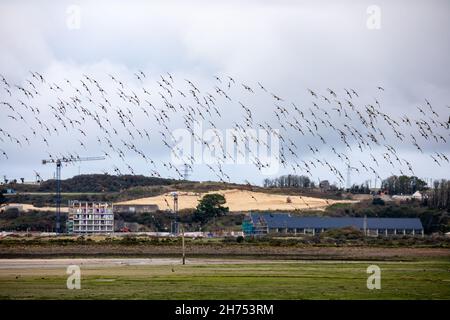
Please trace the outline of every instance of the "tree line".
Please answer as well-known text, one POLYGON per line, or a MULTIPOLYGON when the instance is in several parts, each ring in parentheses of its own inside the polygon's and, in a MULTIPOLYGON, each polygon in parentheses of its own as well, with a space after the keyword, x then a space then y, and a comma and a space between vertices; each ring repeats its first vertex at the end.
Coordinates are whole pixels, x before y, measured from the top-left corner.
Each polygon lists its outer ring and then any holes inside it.
POLYGON ((407 176, 403 175, 401 176, 397 176, 393 175, 382 181, 381 189, 390 195, 397 195, 402 194, 406 195, 415 193, 417 191, 424 191, 427 187, 427 183, 419 178, 414 176, 407 176))
POLYGON ((442 179, 433 183, 433 187, 428 193, 428 197, 424 200, 430 208, 445 209, 450 210, 450 180, 442 179))
POLYGON ((357 184, 353 184, 348 191, 353 194, 370 194, 371 191, 367 182, 359 185, 357 184))
MULTIPOLYGON (((78 175, 67 179, 61 180, 61 188, 62 192, 117 192, 128 189, 133 187, 142 186, 169 185, 179 183, 179 180, 168 179, 156 177, 151 177, 140 175, 124 175, 94 174, 85 174, 83 175, 78 175)), ((17 181, 10 181, 5 187, 5 189, 9 187, 21 191, 44 192, 54 192, 56 189, 56 180, 52 179, 41 182, 39 185, 28 185, 18 184, 17 181)))
POLYGON ((269 188, 273 187, 282 188, 316 188, 315 182, 311 181, 309 177, 302 175, 283 175, 272 179, 268 178, 264 179, 263 183, 264 187, 269 188))

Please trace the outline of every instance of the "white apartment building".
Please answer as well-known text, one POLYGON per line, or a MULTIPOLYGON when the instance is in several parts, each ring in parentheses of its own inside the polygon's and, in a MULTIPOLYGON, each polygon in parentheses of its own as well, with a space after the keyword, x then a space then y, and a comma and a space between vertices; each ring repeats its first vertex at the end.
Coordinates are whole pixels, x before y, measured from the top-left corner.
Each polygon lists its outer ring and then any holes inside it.
POLYGON ((69 201, 68 216, 67 231, 68 233, 81 234, 106 233, 112 233, 114 230, 114 221, 113 206, 111 203, 103 202, 93 202, 73 201, 69 201))

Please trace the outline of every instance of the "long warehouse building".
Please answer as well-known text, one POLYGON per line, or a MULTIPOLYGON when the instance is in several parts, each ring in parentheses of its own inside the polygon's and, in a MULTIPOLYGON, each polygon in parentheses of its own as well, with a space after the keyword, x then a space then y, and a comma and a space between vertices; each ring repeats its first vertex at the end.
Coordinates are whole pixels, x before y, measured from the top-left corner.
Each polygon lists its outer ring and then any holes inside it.
POLYGON ((271 234, 281 234, 304 235, 306 234, 315 235, 330 229, 335 229, 348 227, 352 227, 362 231, 371 236, 410 235, 424 235, 424 230, 420 219, 416 218, 387 218, 343 217, 309 217, 278 213, 250 213, 244 220, 242 227, 245 235, 250 236, 255 236, 271 234))

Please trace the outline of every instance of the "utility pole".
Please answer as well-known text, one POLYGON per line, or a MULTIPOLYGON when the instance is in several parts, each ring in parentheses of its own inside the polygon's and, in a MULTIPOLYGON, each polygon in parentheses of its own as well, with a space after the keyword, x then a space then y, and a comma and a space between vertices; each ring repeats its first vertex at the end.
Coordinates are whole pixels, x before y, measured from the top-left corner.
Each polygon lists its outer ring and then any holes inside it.
POLYGON ((178 216, 178 193, 176 192, 172 192, 171 194, 173 198, 173 213, 174 217, 172 223, 171 232, 174 234, 179 235, 178 216))
POLYGON ((185 240, 184 231, 184 227, 182 224, 181 228, 182 232, 182 264, 185 265, 185 240))
POLYGON ((367 236, 367 215, 365 215, 364 218, 363 222, 364 236, 367 236))
POLYGON ((56 214, 57 212, 56 221, 56 233, 60 234, 60 222, 61 202, 61 161, 58 159, 56 163, 56 187, 57 191, 56 198, 56 214))
POLYGON ((189 178, 191 172, 192 174, 192 167, 190 167, 186 162, 183 167, 183 179, 187 181, 189 178))
POLYGON ((173 210, 175 218, 175 220, 173 224, 174 226, 172 231, 177 234, 178 237, 179 235, 179 230, 181 227, 182 247, 182 264, 185 265, 185 243, 184 226, 180 223, 178 221, 178 193, 176 192, 172 192, 171 194, 173 197, 174 202, 173 206, 173 210))
POLYGON ((347 166, 347 174, 346 185, 348 189, 351 189, 352 185, 351 184, 351 172, 352 170, 356 170, 357 168, 350 166, 350 163, 348 163, 347 166))

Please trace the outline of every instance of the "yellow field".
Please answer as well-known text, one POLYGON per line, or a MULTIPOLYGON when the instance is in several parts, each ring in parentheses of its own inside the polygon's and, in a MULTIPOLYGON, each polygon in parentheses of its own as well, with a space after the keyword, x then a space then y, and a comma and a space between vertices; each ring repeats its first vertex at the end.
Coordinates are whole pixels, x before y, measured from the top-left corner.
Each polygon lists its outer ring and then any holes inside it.
MULTIPOLYGON (((289 195, 269 194, 244 190, 233 189, 227 190, 212 191, 207 193, 215 193, 222 194, 226 200, 226 205, 232 211, 276 210, 312 209, 322 210, 329 205, 336 203, 344 203, 355 202, 348 200, 334 200, 300 196, 289 195), (291 202, 286 201, 289 197, 291 202)), ((173 198, 169 192, 163 195, 126 201, 117 203, 118 204, 136 205, 141 204, 157 204, 160 210, 172 209, 173 203, 173 198)), ((178 197, 179 209, 194 208, 197 206, 198 202, 206 193, 178 192, 178 197)))

